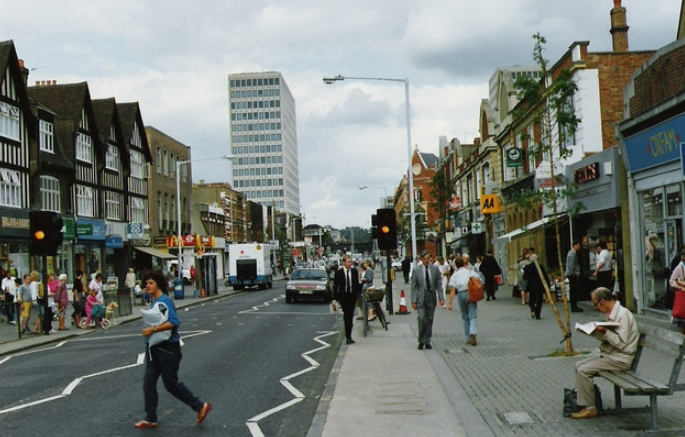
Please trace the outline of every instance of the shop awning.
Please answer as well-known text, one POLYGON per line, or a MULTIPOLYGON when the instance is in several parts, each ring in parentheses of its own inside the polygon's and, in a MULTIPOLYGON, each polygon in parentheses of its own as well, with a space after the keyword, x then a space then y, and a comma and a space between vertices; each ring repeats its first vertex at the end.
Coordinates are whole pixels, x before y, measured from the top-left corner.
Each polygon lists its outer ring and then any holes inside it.
POLYGON ((163 259, 176 259, 177 257, 168 253, 169 252, 164 252, 158 249, 150 247, 135 247, 136 250, 140 251, 153 256, 163 259))
POLYGON ((493 244, 501 244, 511 242, 511 240, 522 236, 529 232, 534 230, 541 226, 552 221, 552 217, 547 217, 529 224, 501 236, 494 238, 492 241, 493 244))

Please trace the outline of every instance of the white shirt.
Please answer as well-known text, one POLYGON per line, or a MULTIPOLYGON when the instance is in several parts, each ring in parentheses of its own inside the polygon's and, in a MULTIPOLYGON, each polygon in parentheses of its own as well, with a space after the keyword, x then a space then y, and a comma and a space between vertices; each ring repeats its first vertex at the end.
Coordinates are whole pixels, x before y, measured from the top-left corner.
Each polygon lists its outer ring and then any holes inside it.
POLYGON ((470 277, 478 277, 478 274, 469 270, 468 268, 464 267, 460 267, 451 277, 447 286, 453 288, 458 292, 467 291, 468 287, 468 282, 470 277))
POLYGON ((603 272, 612 270, 611 269, 611 256, 610 252, 606 249, 602 249, 599 254, 597 260, 597 265, 602 264, 602 267, 598 270, 603 272))
POLYGON ((16 296, 16 288, 15 279, 16 278, 12 277, 9 279, 5 277, 5 278, 2 279, 2 283, 1 285, 3 292, 7 292, 13 296, 16 296))
POLYGON ((104 303, 104 297, 102 293, 102 283, 97 281, 94 279, 90 282, 89 286, 89 290, 97 290, 96 299, 100 304, 104 303))

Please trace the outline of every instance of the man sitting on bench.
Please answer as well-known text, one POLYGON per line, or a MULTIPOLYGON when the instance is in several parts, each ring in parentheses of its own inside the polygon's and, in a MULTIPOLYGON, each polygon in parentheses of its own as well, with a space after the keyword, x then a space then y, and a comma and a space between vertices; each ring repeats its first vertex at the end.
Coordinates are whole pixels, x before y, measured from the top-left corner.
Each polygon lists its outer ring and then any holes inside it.
POLYGON ((607 321, 617 322, 619 326, 612 328, 597 326, 591 335, 601 342, 600 347, 600 356, 587 359, 576 363, 576 378, 577 400, 578 405, 585 407, 570 416, 574 419, 596 418, 598 414, 595 404, 595 395, 593 377, 603 370, 626 370, 630 369, 638 347, 639 333, 636 322, 631 312, 616 301, 610 290, 600 286, 591 293, 591 300, 596 310, 607 315, 607 321))

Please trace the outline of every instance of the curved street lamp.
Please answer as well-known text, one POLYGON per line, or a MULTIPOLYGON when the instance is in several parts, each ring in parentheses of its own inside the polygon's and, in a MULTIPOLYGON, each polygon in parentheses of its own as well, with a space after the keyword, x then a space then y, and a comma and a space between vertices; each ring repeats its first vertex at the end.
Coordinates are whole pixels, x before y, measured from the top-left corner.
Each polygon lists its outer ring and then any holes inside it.
POLYGON ((406 120, 407 142, 408 166, 409 190, 410 215, 411 233, 412 256, 415 260, 417 256, 415 211, 414 202, 413 175, 411 170, 412 160, 410 103, 409 90, 409 82, 408 78, 403 79, 391 78, 356 77, 337 75, 333 77, 323 77, 324 84, 330 85, 339 81, 343 81, 347 79, 358 80, 366 80, 383 81, 400 82, 404 83, 405 91, 405 102, 406 120))

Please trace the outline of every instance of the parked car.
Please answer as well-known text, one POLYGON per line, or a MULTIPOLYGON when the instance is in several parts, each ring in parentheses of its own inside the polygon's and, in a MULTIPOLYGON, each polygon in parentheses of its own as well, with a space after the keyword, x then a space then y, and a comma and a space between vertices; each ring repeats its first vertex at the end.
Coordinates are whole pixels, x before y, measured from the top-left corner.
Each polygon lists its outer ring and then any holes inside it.
POLYGON ((401 271, 402 269, 402 259, 398 258, 396 259, 394 259, 391 264, 394 270, 397 271, 401 271))
POLYGON ((326 302, 332 301, 332 288, 331 281, 327 275, 326 270, 322 268, 302 268, 293 271, 286 285, 286 303, 291 303, 306 299, 320 299, 326 302))

